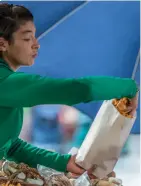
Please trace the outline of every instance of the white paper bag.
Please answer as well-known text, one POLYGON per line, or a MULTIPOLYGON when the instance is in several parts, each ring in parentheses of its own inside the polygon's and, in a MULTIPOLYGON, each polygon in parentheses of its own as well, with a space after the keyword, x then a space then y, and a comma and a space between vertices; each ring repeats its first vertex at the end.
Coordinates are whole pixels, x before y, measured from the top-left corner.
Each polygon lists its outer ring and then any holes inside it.
POLYGON ((84 140, 82 145, 78 151, 78 153, 76 159, 76 163, 87 170, 93 166, 95 164, 97 168, 94 171, 94 175, 98 177, 99 178, 103 178, 113 171, 115 165, 120 155, 122 149, 129 135, 136 118, 136 116, 132 119, 122 116, 113 105, 111 100, 109 101, 104 101, 99 111, 96 116, 95 120, 94 120, 86 137, 84 140))

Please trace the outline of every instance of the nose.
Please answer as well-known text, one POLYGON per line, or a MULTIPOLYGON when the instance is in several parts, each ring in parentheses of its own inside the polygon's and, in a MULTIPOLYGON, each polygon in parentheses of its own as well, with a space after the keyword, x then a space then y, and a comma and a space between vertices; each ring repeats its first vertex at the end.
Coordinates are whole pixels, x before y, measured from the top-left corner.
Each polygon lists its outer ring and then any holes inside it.
POLYGON ((40 47, 40 45, 37 39, 35 39, 33 44, 32 47, 34 49, 38 50, 40 47))

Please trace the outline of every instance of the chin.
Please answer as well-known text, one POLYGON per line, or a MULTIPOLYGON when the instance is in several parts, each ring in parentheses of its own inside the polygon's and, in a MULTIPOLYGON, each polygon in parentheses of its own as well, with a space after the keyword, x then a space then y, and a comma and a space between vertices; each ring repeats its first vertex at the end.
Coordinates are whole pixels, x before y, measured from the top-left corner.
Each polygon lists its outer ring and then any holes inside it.
POLYGON ((32 66, 34 64, 34 60, 30 61, 29 62, 27 65, 28 66, 32 66))

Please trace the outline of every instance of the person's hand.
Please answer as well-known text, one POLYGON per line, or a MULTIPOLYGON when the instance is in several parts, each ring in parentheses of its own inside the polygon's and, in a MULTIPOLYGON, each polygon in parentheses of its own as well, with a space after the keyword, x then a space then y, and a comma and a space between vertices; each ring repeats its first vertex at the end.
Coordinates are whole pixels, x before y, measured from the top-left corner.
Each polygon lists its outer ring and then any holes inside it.
POLYGON ((131 105, 130 105, 132 109, 130 113, 130 115, 134 116, 135 113, 138 106, 138 99, 139 93, 137 93, 135 97, 131 99, 131 105))
POLYGON ((107 175, 108 179, 110 177, 116 177, 116 174, 113 170, 111 173, 107 175))
MULTIPOLYGON (((76 155, 73 156, 72 155, 67 165, 67 170, 70 174, 71 172, 71 177, 73 178, 77 178, 83 174, 86 170, 82 168, 75 163, 76 155)), ((97 177, 93 175, 93 172, 95 167, 90 168, 92 169, 87 170, 87 173, 90 179, 97 179, 97 177)), ((109 177, 115 177, 115 172, 111 172, 108 176, 109 177)))
MULTIPOLYGON (((99 179, 97 177, 92 174, 94 170, 94 168, 91 169, 87 171, 88 175, 90 178, 91 179, 99 179)), ((113 170, 111 173, 107 175, 108 179, 110 177, 116 177, 116 174, 113 170)))
MULTIPOLYGON (((76 155, 73 156, 72 155, 68 163, 67 167, 67 171, 71 173, 71 177, 73 178, 77 178, 83 174, 86 170, 82 168, 75 163, 76 155)), ((87 170, 87 173, 91 180, 92 179, 96 179, 97 177, 92 174, 92 173, 94 169, 95 168, 90 168, 92 169, 87 170)))
MULTIPOLYGON (((70 174, 71 172, 71 177, 73 178, 77 178, 83 174, 86 170, 81 167, 75 163, 76 155, 73 156, 72 155, 67 165, 67 170, 70 174)), ((87 171, 88 176, 92 179, 96 179, 96 175, 95 177, 92 173, 94 169, 92 168, 87 171)))
POLYGON ((67 171, 71 173, 73 177, 74 175, 76 177, 77 176, 78 177, 84 173, 85 171, 86 170, 82 168, 75 163, 76 155, 73 156, 72 155, 67 165, 67 171))

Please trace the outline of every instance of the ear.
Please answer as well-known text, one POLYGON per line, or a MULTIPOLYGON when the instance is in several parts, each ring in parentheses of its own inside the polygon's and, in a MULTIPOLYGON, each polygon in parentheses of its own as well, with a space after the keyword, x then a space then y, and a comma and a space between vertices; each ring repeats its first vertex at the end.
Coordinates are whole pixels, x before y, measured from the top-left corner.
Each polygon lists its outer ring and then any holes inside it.
POLYGON ((7 41, 2 37, 0 37, 0 51, 5 52, 7 49, 8 45, 8 41, 7 41))

